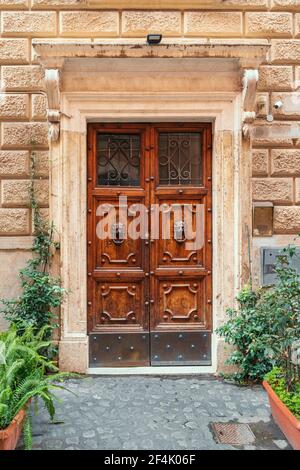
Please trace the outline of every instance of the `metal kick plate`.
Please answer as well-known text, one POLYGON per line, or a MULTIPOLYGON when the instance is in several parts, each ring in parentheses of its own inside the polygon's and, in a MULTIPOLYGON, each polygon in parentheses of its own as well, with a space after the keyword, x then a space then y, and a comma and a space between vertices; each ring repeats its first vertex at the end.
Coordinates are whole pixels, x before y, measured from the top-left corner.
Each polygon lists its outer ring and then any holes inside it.
POLYGON ((179 366, 183 365, 187 366, 198 365, 211 365, 211 332, 204 331, 202 332, 194 332, 189 331, 185 332, 151 332, 151 365, 155 366, 170 365, 179 366))
POLYGON ((90 367, 119 367, 142 366, 149 366, 149 333, 145 332, 146 333, 122 333, 118 334, 112 333, 95 333, 89 335, 89 361, 90 367))

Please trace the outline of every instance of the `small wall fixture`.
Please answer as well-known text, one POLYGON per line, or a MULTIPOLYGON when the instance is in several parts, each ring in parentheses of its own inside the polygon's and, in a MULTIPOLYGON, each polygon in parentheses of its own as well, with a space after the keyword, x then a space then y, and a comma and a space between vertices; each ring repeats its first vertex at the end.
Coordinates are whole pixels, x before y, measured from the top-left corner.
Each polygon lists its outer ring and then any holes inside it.
POLYGON ((284 103, 280 100, 276 101, 274 104, 274 108, 277 110, 282 108, 283 104, 284 103))
POLYGON ((161 42, 162 38, 162 35, 160 34, 150 34, 148 35, 147 36, 147 43, 150 45, 157 45, 161 42))
POLYGON ((272 202, 257 202, 253 204, 253 236, 258 237, 271 237, 273 234, 273 216, 274 208, 272 202))

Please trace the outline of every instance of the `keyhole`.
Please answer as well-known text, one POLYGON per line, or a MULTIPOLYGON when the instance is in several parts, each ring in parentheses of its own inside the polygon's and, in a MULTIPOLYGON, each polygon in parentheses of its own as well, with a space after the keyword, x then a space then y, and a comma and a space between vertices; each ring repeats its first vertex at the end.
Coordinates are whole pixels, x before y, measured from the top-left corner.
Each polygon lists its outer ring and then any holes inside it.
POLYGON ((175 238, 178 243, 181 243, 185 241, 185 225, 184 221, 180 221, 175 223, 175 229, 174 227, 175 233, 175 238))
POLYGON ((185 237, 184 230, 184 226, 182 223, 181 230, 181 239, 182 241, 185 237))
POLYGON ((116 245, 120 245, 123 243, 124 239, 124 232, 123 225, 121 224, 117 224, 113 226, 113 240, 116 245))

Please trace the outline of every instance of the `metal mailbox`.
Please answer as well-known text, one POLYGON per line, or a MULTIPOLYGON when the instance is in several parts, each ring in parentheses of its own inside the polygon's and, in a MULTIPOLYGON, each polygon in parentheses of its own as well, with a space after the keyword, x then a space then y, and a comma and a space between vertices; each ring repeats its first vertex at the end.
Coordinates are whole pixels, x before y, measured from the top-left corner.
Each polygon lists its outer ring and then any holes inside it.
MULTIPOLYGON (((282 248, 262 248, 261 251, 261 282, 262 286, 272 285, 276 283, 276 274, 274 270, 276 262, 276 258, 282 254, 282 248)), ((296 249, 296 256, 291 260, 291 264, 297 271, 300 275, 300 249, 296 249)))

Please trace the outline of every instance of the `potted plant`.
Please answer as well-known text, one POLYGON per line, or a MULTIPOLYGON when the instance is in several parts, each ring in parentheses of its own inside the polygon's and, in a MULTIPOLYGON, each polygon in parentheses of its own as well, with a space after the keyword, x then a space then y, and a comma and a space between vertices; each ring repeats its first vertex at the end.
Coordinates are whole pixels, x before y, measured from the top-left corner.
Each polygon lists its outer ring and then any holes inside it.
POLYGON ((291 364, 289 368, 289 373, 285 368, 274 367, 272 371, 267 374, 263 384, 268 396, 273 418, 295 450, 300 450, 300 381, 298 365, 291 364), (287 376, 291 377, 294 376, 294 379, 290 387, 287 385, 288 381, 287 376), (298 372, 295 371, 298 367, 298 372), (292 372, 294 368, 295 372, 292 372))
POLYGON ((275 268, 277 280, 276 285, 266 292, 263 306, 264 310, 271 320, 271 327, 268 342, 273 349, 276 360, 276 366, 267 374, 263 383, 268 395, 273 417, 287 438, 294 449, 300 450, 300 384, 299 359, 300 345, 299 341, 300 335, 300 277, 291 263, 296 254, 295 247, 288 247, 282 251, 275 268))
POLYGON ((238 309, 227 309, 229 320, 216 331, 234 348, 227 363, 236 366, 236 372, 230 374, 230 378, 240 384, 246 384, 250 382, 260 382, 265 378, 263 384, 268 394, 274 419, 295 449, 300 449, 300 376, 299 372, 300 334, 300 277, 292 263, 293 259, 297 256, 295 247, 290 246, 282 251, 276 262, 275 270, 277 279, 275 285, 253 291, 251 283, 243 289, 237 297, 238 309))
POLYGON ((66 388, 52 382, 58 381, 71 375, 58 373, 55 365, 40 352, 47 350, 50 342, 43 339, 46 333, 45 327, 37 335, 32 328, 28 328, 20 335, 15 327, 11 327, 9 331, 0 334, 0 450, 14 450, 22 431, 24 436, 25 449, 32 449, 32 431, 29 404, 31 400, 41 397, 52 421, 55 414, 54 398, 53 389, 60 388, 66 388), (48 371, 52 371, 51 376, 48 371))

